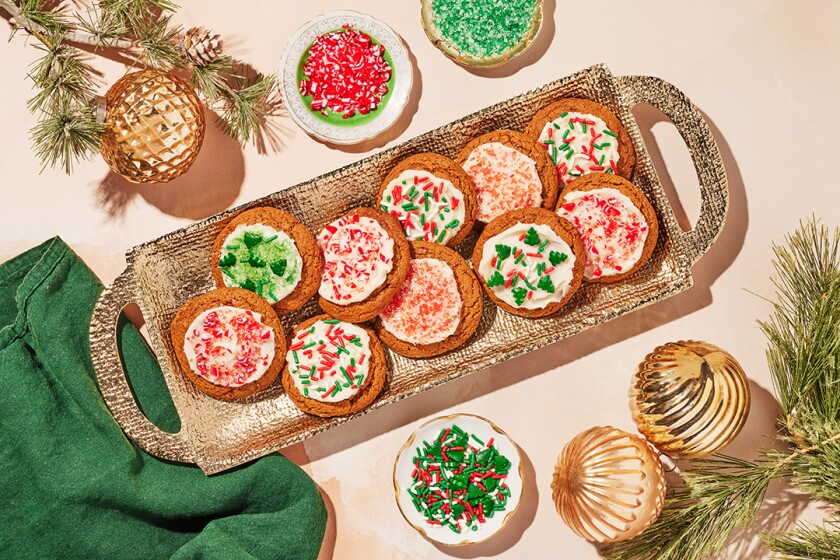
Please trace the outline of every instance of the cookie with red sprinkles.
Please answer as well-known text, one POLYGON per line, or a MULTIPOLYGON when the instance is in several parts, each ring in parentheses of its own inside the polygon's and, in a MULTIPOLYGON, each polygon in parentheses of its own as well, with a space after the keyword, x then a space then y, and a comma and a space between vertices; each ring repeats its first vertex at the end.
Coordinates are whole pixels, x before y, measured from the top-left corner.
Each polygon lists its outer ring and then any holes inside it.
POLYGON ((373 319, 382 311, 405 280, 410 258, 409 246, 399 222, 391 215, 377 208, 358 207, 323 227, 317 238, 323 261, 323 268, 319 292, 318 305, 327 313, 335 318, 351 322, 363 322, 373 319))
POLYGON ((647 262, 653 253, 658 237, 658 222, 654 208, 639 188, 623 177, 598 173, 584 176, 568 185, 561 194, 556 210, 558 215, 572 223, 580 235, 586 253, 585 282, 617 282, 633 274, 647 262))
POLYGON ((196 297, 183 304, 172 321, 170 329, 171 340, 182 372, 202 392, 216 398, 230 400, 251 396, 272 384, 281 370, 286 349, 286 337, 279 319, 271 306, 265 299, 250 291, 239 288, 219 288, 196 297))
POLYGON ((571 223, 552 212, 541 208, 532 208, 507 212, 488 224, 477 241, 472 257, 472 265, 486 293, 494 303, 509 313, 527 317, 540 317, 552 315, 563 307, 580 287, 584 275, 585 251, 577 231, 571 223))
POLYGON ((477 212, 477 203, 475 191, 469 178, 462 168, 450 158, 434 153, 420 153, 404 159, 391 170, 381 185, 378 198, 381 209, 391 214, 400 222, 408 239, 440 243, 453 247, 463 241, 473 228, 477 212))
POLYGON ((636 158, 632 140, 616 115, 602 105, 586 99, 566 98, 555 102, 538 111, 525 130, 526 135, 540 143, 550 158, 560 181, 561 187, 586 174, 597 173, 615 174, 630 180, 635 166, 636 158))
POLYGON ((321 267, 320 250, 313 234, 290 213, 271 207, 259 207, 239 213, 228 222, 216 237, 211 256, 211 269, 217 287, 239 287, 255 292, 271 303, 278 314, 284 314, 302 307, 317 291, 320 283, 321 267))
POLYGON ((281 381, 287 394, 294 404, 307 413, 323 417, 331 417, 352 414, 370 405, 382 391, 387 377, 387 365, 382 345, 372 330, 364 326, 334 319, 327 315, 320 315, 309 319, 296 326, 291 332, 281 381))
POLYGON ((475 188, 478 206, 477 219, 484 223, 488 223, 505 212, 518 209, 542 207, 550 209, 554 207, 559 191, 556 171, 544 148, 534 140, 523 134, 512 130, 496 130, 474 139, 463 148, 456 160, 465 170, 475 188))
POLYGON ((439 244, 413 240, 411 244, 412 259, 405 282, 377 319, 374 328, 384 344, 399 354, 414 358, 420 358, 436 356, 459 347, 469 339, 478 327, 483 311, 482 291, 478 281, 465 259, 453 250, 439 244))

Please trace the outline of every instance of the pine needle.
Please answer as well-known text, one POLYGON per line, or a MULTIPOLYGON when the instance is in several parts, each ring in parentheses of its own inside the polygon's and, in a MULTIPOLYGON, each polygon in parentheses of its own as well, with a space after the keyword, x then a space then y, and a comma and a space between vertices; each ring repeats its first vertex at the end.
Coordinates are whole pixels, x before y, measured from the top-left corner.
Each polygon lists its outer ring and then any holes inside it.
POLYGON ((60 164, 67 174, 71 174, 74 163, 87 157, 90 152, 97 151, 99 146, 99 136, 103 130, 102 125, 98 124, 92 114, 73 105, 69 102, 64 102, 44 112, 44 116, 32 130, 31 135, 35 152, 44 164, 53 167, 60 164))
POLYGON ((762 534, 761 539, 771 551, 777 554, 776 558, 787 560, 840 560, 840 518, 833 518, 825 523, 822 527, 800 524, 796 530, 776 535, 762 534))

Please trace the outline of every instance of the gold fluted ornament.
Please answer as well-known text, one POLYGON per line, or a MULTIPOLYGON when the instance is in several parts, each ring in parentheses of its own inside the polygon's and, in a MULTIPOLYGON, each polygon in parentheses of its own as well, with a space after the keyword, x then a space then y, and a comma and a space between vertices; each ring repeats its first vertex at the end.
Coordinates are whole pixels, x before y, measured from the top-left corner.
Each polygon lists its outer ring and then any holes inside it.
POLYGON ((739 364, 729 353, 711 344, 699 341, 679 341, 658 347, 638 366, 630 393, 630 403, 634 419, 640 432, 661 451, 674 457, 695 458, 712 454, 731 442, 743 427, 749 413, 750 397, 748 380, 739 364))
POLYGON ((137 183, 161 183, 174 179, 188 170, 196 158, 203 141, 205 130, 204 110, 196 93, 185 81, 169 73, 158 70, 144 70, 127 74, 113 85, 106 94, 105 131, 101 138, 100 149, 103 157, 113 171, 129 181, 137 183))
POLYGON ((662 510, 666 488, 664 473, 658 457, 646 442, 640 437, 612 427, 594 427, 578 435, 566 444, 557 462, 551 487, 556 509, 566 524, 579 536, 592 542, 607 543, 630 539, 638 535, 654 522, 662 510))

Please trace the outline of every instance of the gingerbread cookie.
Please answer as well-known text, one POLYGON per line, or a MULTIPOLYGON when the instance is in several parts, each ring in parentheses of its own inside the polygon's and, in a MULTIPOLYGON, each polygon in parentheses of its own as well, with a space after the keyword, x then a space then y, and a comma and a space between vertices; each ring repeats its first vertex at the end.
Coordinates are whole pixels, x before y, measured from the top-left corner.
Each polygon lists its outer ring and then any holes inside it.
POLYGON ((589 174, 575 181, 563 190, 556 211, 559 216, 570 221, 578 231, 586 252, 585 280, 592 282, 616 282, 632 274, 644 265, 651 256, 658 238, 658 224, 656 214, 650 203, 641 191, 626 179, 615 175, 589 174))
POLYGON ((366 327, 333 319, 325 314, 307 319, 293 329, 286 357, 286 364, 281 379, 284 389, 293 402, 305 412, 322 417, 331 417, 355 413, 370 405, 383 389, 387 375, 387 367, 383 349, 376 335, 366 327))
POLYGON ((243 288, 256 293, 271 303, 278 314, 287 313, 303 306, 318 290, 321 270, 321 258, 317 243, 309 230, 292 215, 279 209, 268 207, 259 207, 241 213, 232 218, 217 236, 212 251, 211 269, 217 286, 243 288))
POLYGON ((461 167, 449 158, 433 153, 421 153, 406 158, 393 168, 382 183, 378 197, 381 209, 393 215, 400 223, 408 239, 440 243, 453 247, 462 241, 472 229, 476 217, 477 205, 475 191, 469 178, 461 167))
POLYGON ((405 279, 410 258, 408 242, 401 227, 394 217, 378 209, 359 207, 325 226, 317 238, 323 257, 324 266, 319 291, 319 306, 332 317, 351 322, 363 322, 375 318, 388 303, 405 279))
POLYGON ((585 261, 585 253, 579 237, 573 225, 550 211, 543 209, 525 209, 507 212, 492 222, 484 229, 475 246, 472 258, 472 263, 487 294, 501 308, 511 313, 528 317, 540 317, 554 314, 569 300, 582 283, 585 261))
POLYGON ((226 400, 247 397, 269 386, 276 378, 282 367, 286 345, 285 332, 275 312, 265 299, 248 290, 237 288, 220 288, 208 292, 186 302, 179 310, 171 324, 170 335, 181 370, 198 389, 213 397, 226 400))
POLYGON ((532 139, 518 132, 510 130, 497 130, 474 139, 462 150, 456 161, 463 167, 475 188, 478 204, 477 220, 488 223, 505 212, 516 209, 541 207, 551 209, 555 205, 559 190, 555 169, 542 146, 532 139))
POLYGON ((405 282, 379 316, 375 324, 376 331, 383 343, 396 352, 405 356, 416 358, 435 356, 459 347, 469 339, 478 327, 483 309, 482 292, 478 281, 466 261, 456 252, 446 247, 433 243, 416 241, 411 243, 412 258, 405 282))
POLYGON ((599 172, 619 175, 630 180, 635 166, 635 151, 629 135, 616 116, 604 106, 589 100, 576 98, 565 98, 539 110, 526 129, 526 134, 542 144, 556 167, 561 186, 567 184, 583 175, 599 172))

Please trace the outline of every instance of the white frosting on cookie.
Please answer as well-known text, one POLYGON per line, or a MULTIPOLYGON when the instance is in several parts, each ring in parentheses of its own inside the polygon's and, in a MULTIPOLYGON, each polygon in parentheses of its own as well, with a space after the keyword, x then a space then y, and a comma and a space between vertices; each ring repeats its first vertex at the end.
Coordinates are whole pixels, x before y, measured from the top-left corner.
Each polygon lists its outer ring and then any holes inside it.
POLYGON ((448 180, 438 177, 426 171, 409 169, 403 171, 387 185, 383 192, 380 204, 382 210, 391 214, 400 222, 408 239, 435 242, 444 244, 463 228, 465 215, 464 194, 448 180))
POLYGON ((605 122, 597 116, 576 112, 567 112, 553 121, 546 123, 538 139, 546 148, 558 171, 558 176, 564 185, 582 175, 594 172, 601 172, 617 174, 617 165, 619 161, 618 137, 614 131, 609 130, 605 122))

